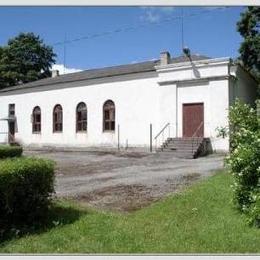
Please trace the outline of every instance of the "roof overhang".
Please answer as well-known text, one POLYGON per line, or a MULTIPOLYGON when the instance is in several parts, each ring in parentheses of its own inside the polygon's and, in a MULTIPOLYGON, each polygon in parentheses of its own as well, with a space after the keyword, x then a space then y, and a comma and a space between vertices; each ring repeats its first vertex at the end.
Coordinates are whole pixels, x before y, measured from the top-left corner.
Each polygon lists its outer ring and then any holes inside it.
POLYGON ((223 57, 225 58, 221 58, 202 60, 191 61, 176 63, 172 63, 165 65, 161 65, 155 66, 156 71, 159 72, 165 72, 177 70, 184 70, 192 68, 195 65, 197 68, 211 66, 228 65, 232 63, 232 59, 228 57, 223 57))
POLYGON ((233 78, 233 76, 231 75, 219 75, 221 76, 216 76, 208 77, 193 79, 186 79, 174 80, 160 81, 157 83, 161 86, 172 84, 189 83, 205 83, 211 81, 224 80, 228 80, 229 78, 233 78))

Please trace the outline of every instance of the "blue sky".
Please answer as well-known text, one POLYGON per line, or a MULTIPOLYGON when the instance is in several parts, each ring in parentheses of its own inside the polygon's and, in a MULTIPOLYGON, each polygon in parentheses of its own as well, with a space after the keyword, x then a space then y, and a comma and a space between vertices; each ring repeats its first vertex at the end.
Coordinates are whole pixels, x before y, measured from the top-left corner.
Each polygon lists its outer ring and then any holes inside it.
MULTIPOLYGON (((161 51, 168 50, 173 57, 181 54, 181 21, 180 17, 181 7, 0 7, 0 45, 5 45, 9 38, 16 36, 19 32, 33 32, 41 37, 45 43, 53 46, 55 52, 58 56, 56 64, 64 64, 64 48, 62 44, 54 44, 65 40, 70 40, 87 36, 132 27, 136 28, 128 31, 108 34, 84 40, 77 41, 66 44, 66 66, 71 68, 86 69, 122 64, 131 63, 158 58, 161 51)), ((212 57, 223 57, 229 56, 233 58, 237 56, 239 45, 242 39, 236 29, 236 24, 244 7, 232 7, 220 9, 212 7, 183 7, 184 21, 184 41, 194 54, 202 54, 212 57)))

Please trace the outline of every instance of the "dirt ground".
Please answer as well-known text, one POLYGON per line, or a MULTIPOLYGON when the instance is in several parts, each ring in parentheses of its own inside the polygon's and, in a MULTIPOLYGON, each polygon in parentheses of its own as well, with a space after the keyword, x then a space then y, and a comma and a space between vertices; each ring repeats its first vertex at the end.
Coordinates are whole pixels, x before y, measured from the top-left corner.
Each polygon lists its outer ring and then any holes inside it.
POLYGON ((212 155, 192 160, 175 158, 169 153, 122 152, 106 152, 102 151, 90 152, 71 152, 29 151, 25 151, 25 155, 32 155, 52 159, 56 162, 56 196, 75 199, 83 204, 87 204, 100 209, 108 210, 116 210, 126 212, 130 212, 145 206, 171 193, 179 191, 188 185, 198 180, 211 175, 217 170, 223 168, 223 155, 212 155))

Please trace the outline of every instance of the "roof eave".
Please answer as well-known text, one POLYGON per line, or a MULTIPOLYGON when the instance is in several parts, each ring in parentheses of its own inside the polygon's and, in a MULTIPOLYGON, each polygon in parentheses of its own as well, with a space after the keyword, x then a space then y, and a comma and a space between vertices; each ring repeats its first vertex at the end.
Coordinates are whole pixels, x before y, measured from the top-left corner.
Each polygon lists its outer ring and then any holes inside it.
POLYGON ((232 60, 231 59, 230 57, 222 57, 224 58, 206 59, 202 60, 188 61, 176 63, 172 63, 165 65, 159 65, 155 66, 155 69, 158 71, 162 71, 178 69, 188 69, 192 67, 192 65, 202 66, 206 66, 216 64, 230 64, 232 60))

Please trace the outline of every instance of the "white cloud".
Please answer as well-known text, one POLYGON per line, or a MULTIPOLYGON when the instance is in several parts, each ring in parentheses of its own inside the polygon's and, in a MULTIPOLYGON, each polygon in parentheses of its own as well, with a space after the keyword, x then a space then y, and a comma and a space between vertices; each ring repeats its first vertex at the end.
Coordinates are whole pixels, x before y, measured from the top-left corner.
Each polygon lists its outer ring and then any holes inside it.
POLYGON ((154 61, 158 59, 156 58, 145 58, 141 60, 134 60, 130 62, 132 64, 144 62, 149 61, 154 61))
POLYGON ((148 22, 152 23, 157 22, 160 20, 160 16, 152 11, 151 10, 147 10, 144 15, 143 15, 140 17, 142 21, 148 22))
POLYGON ((170 6, 168 7, 141 7, 142 11, 143 9, 143 13, 140 17, 141 20, 143 21, 152 23, 160 21, 163 17, 171 15, 175 9, 175 8, 170 6))
POLYGON ((83 71, 80 69, 72 68, 64 67, 64 64, 54 64, 51 69, 52 70, 58 70, 60 75, 65 74, 71 73, 83 71))

